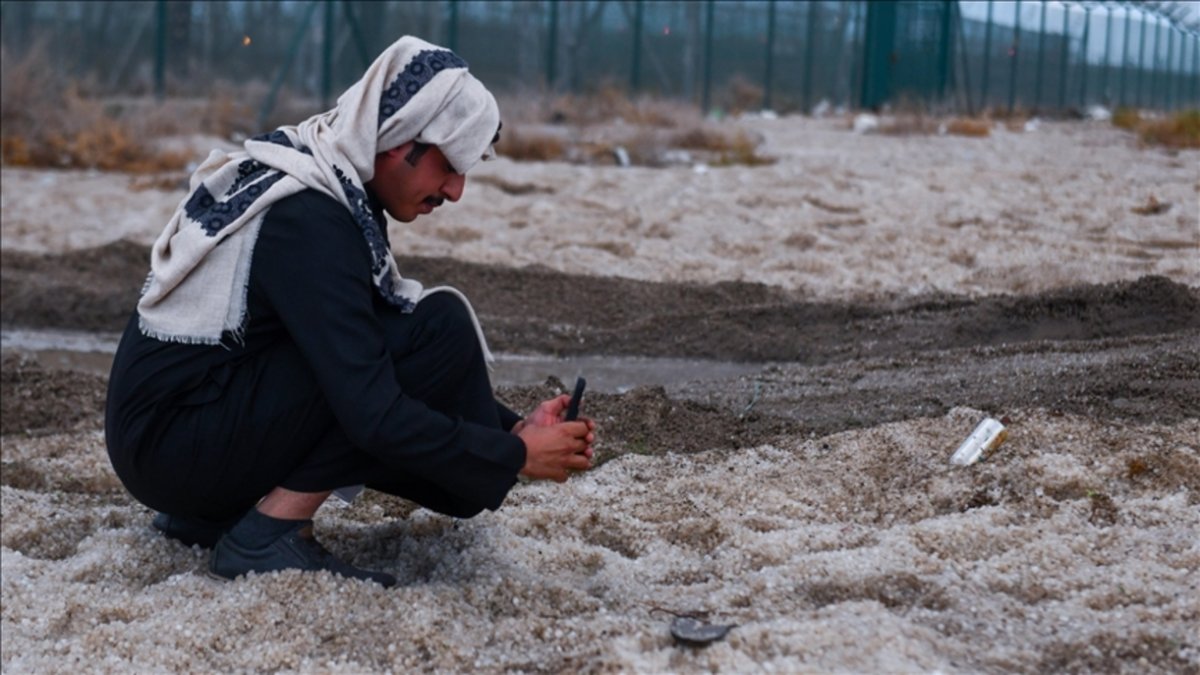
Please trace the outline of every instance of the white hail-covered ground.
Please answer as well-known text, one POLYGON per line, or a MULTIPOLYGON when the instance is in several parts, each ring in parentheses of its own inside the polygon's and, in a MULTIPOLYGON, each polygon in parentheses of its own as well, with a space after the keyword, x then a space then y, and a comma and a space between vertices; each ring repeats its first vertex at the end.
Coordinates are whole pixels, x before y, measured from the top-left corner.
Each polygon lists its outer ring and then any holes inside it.
MULTIPOLYGON (((3 439, 0 662, 6 672, 300 671, 304 672, 671 671, 1196 671, 1200 663, 1200 499, 1185 486, 1200 468, 1200 421, 1138 427, 1033 409, 1011 411, 1010 438, 988 461, 969 467, 951 467, 947 457, 983 414, 964 406, 945 415, 731 452, 621 457, 564 484, 519 484, 502 510, 461 523, 420 510, 390 518, 391 504, 369 497, 346 508, 328 504, 318 516, 318 535, 340 556, 399 576, 395 590, 318 574, 284 573, 223 584, 204 576, 206 555, 154 535, 147 510, 124 499, 97 432, 3 439), (701 651, 673 644, 667 612, 706 613, 713 622, 738 624, 725 639, 701 651)), ((1091 123, 1046 123, 1028 134, 998 130, 988 138, 856 136, 834 120, 783 119, 740 122, 766 139, 761 151, 780 159, 769 167, 650 169, 514 163, 504 159, 479 167, 461 203, 392 233, 397 252, 655 280, 750 280, 781 286, 824 300, 942 291, 972 295, 1019 292, 1158 274, 1200 286, 1199 153, 1143 149, 1126 133, 1091 123), (1159 216, 1135 214, 1152 196, 1172 207, 1159 216)), ((151 243, 182 194, 130 189, 129 176, 4 168, 1 230, 4 248, 49 252, 96 246, 121 237, 151 243)))

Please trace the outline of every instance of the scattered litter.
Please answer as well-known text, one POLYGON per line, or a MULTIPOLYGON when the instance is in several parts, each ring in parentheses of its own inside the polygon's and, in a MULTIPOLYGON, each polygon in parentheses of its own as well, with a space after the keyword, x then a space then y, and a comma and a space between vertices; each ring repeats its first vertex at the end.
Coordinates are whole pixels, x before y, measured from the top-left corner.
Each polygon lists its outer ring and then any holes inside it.
POLYGON ((1154 195, 1150 195, 1146 203, 1142 205, 1133 207, 1131 211, 1138 215, 1157 215, 1167 212, 1172 206, 1172 202, 1160 202, 1154 195))
POLYGON ((692 168, 693 172, 697 174, 703 174, 708 172, 709 167, 706 163, 700 162, 702 163, 696 163, 692 168))
POLYGON ((754 390, 752 398, 742 411, 738 416, 739 421, 740 420, 744 419, 751 411, 759 400, 761 395, 761 382, 755 379, 754 386, 754 390))
POLYGON ((678 612, 662 607, 654 606, 650 608, 650 613, 661 612, 670 614, 674 617, 670 625, 670 632, 677 642, 692 646, 701 647, 723 638, 737 624, 711 624, 706 622, 708 613, 703 611, 687 612, 678 612))
POLYGON ((709 624, 688 616, 677 616, 671 621, 670 630, 676 641, 691 646, 705 646, 720 639, 724 638, 735 625, 731 624, 709 624))
POLYGON ((832 111, 832 104, 826 99, 822 99, 812 108, 811 115, 818 118, 827 116, 832 111))
POLYGON ((855 116, 852 127, 854 132, 862 134, 871 132, 878 129, 879 125, 879 120, 877 116, 869 114, 863 113, 855 116))
POLYGON ((1112 113, 1106 107, 1099 105, 1093 105, 1088 109, 1087 113, 1088 119, 1099 121, 1108 121, 1112 119, 1112 113))
POLYGON ((613 150, 613 154, 619 166, 626 167, 631 165, 630 157, 626 149, 622 146, 616 146, 613 150))
POLYGON ((985 452, 991 452, 1004 442, 1007 436, 1007 430, 1001 422, 993 418, 987 418, 980 422, 954 453, 950 460, 952 464, 963 466, 971 465, 978 461, 985 452))
POLYGON ((1040 127, 1040 119, 1036 117, 1027 120, 1024 124, 1024 132, 1036 132, 1040 127))
POLYGON ((674 149, 669 149, 662 152, 660 156, 660 161, 666 165, 690 165, 693 161, 692 155, 688 150, 674 149))

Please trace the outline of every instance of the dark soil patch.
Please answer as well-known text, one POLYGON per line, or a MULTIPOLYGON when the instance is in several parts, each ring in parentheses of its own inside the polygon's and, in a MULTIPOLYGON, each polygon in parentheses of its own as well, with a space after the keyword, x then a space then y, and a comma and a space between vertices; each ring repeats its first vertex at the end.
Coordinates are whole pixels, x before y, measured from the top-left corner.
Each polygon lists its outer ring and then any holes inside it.
POLYGON ((941 416, 955 406, 970 406, 999 418, 1018 408, 1033 408, 1134 423, 1174 423, 1200 414, 1200 329, 1149 336, 1095 340, 1041 341, 995 347, 971 347, 913 353, 904 357, 853 359, 818 365, 792 363, 767 366, 759 374, 726 381, 718 388, 702 382, 685 386, 678 394, 735 411, 757 399, 754 410, 764 415, 784 416, 798 422, 803 429, 820 434, 924 416, 941 416))
POLYGON ((0 366, 0 434, 22 433, 35 434, 60 432, 85 427, 97 427, 101 425, 106 395, 106 379, 95 375, 64 370, 46 370, 35 361, 15 355, 5 355, 0 366))
POLYGON ((74 251, 59 255, 45 255, 15 251, 0 251, 0 320, 7 327, 63 328, 88 331, 121 331, 129 319, 149 270, 149 248, 125 241, 119 241, 99 248, 74 251))
MULTIPOLYGON (((1174 422, 1200 413, 1200 292, 1159 276, 1134 281, 1072 288, 1026 296, 997 296, 977 299, 943 296, 873 304, 804 302, 779 289, 749 283, 669 284, 569 275, 538 268, 515 269, 426 258, 403 258, 401 269, 428 284, 453 283, 470 295, 487 328, 493 349, 514 352, 664 356, 771 362, 757 376, 688 385, 670 396, 662 389, 645 388, 619 395, 588 394, 586 411, 604 426, 603 447, 620 452, 690 451, 755 445, 781 434, 817 435, 920 416, 940 415, 960 404, 1002 415, 1013 408, 1031 407, 1145 423, 1174 422)), ((52 256, 2 251, 2 319, 5 326, 120 331, 132 310, 147 269, 148 250, 125 241, 97 249, 52 256)), ((69 428, 86 420, 98 421, 104 398, 104 379, 77 373, 44 370, 7 356, 4 362, 4 433, 69 428)), ((541 386, 500 392, 519 411, 555 394, 561 384, 555 380, 541 386)))
MULTIPOLYGON (((429 284, 451 283, 466 292, 481 315, 494 349, 517 353, 609 354, 720 359, 730 361, 783 361, 816 364, 883 356, 909 356, 915 352, 1055 340, 1092 340, 1200 329, 1200 293, 1162 277, 1147 277, 1131 282, 1083 286, 1027 296, 997 296, 978 299, 938 296, 875 304, 804 302, 781 290, 758 284, 729 282, 710 285, 647 282, 607 277, 575 276, 537 268, 516 269, 433 258, 400 258, 405 274, 429 284)), ((0 319, 4 325, 120 332, 129 317, 148 269, 148 250, 126 241, 95 249, 52 256, 7 251, 1 253, 0 319)))
MULTIPOLYGON (((601 464, 621 454, 662 454, 667 451, 688 453, 716 449, 733 449, 758 445, 784 434, 798 433, 803 429, 798 422, 779 415, 742 414, 715 405, 684 399, 671 399, 662 387, 640 387, 623 394, 587 393, 582 414, 595 420, 601 431, 596 463, 601 464)), ((550 377, 541 386, 501 388, 497 395, 514 410, 525 411, 533 409, 539 402, 566 392, 566 387, 556 378, 550 377)))

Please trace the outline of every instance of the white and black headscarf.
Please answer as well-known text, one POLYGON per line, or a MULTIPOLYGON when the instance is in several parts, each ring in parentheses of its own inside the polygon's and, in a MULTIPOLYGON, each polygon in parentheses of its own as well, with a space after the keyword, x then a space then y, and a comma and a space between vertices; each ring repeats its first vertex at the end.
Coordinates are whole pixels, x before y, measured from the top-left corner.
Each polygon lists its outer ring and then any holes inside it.
POLYGON ((229 153, 214 150, 190 178, 190 194, 180 205, 151 249, 151 271, 138 306, 141 332, 159 340, 201 344, 219 344, 225 331, 239 337, 245 328, 247 283, 254 245, 266 210, 275 202, 311 187, 345 204, 362 231, 371 251, 373 280, 379 292, 390 303, 409 313, 428 292, 419 282, 401 277, 384 235, 385 224, 374 217, 362 184, 372 179, 376 154, 413 141, 437 146, 458 173, 464 174, 480 160, 491 158, 500 120, 495 98, 468 72, 466 62, 450 51, 407 35, 383 52, 355 85, 339 98, 335 108, 300 123, 245 141, 244 150, 229 153))

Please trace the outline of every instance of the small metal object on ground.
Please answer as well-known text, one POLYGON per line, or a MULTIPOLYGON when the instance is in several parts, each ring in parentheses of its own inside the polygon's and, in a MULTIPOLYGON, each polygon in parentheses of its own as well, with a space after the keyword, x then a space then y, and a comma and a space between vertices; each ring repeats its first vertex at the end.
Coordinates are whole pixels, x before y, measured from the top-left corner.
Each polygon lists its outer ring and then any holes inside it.
POLYGON ((694 646, 703 646, 723 638, 735 625, 720 625, 708 624, 692 617, 682 616, 676 616, 671 623, 670 630, 673 637, 679 642, 694 646))
POLYGON ((953 454, 950 460, 952 464, 964 466, 972 464, 979 460, 984 453, 990 452, 1003 443, 1007 436, 1007 430, 1001 422, 992 418, 986 418, 979 424, 953 454))

